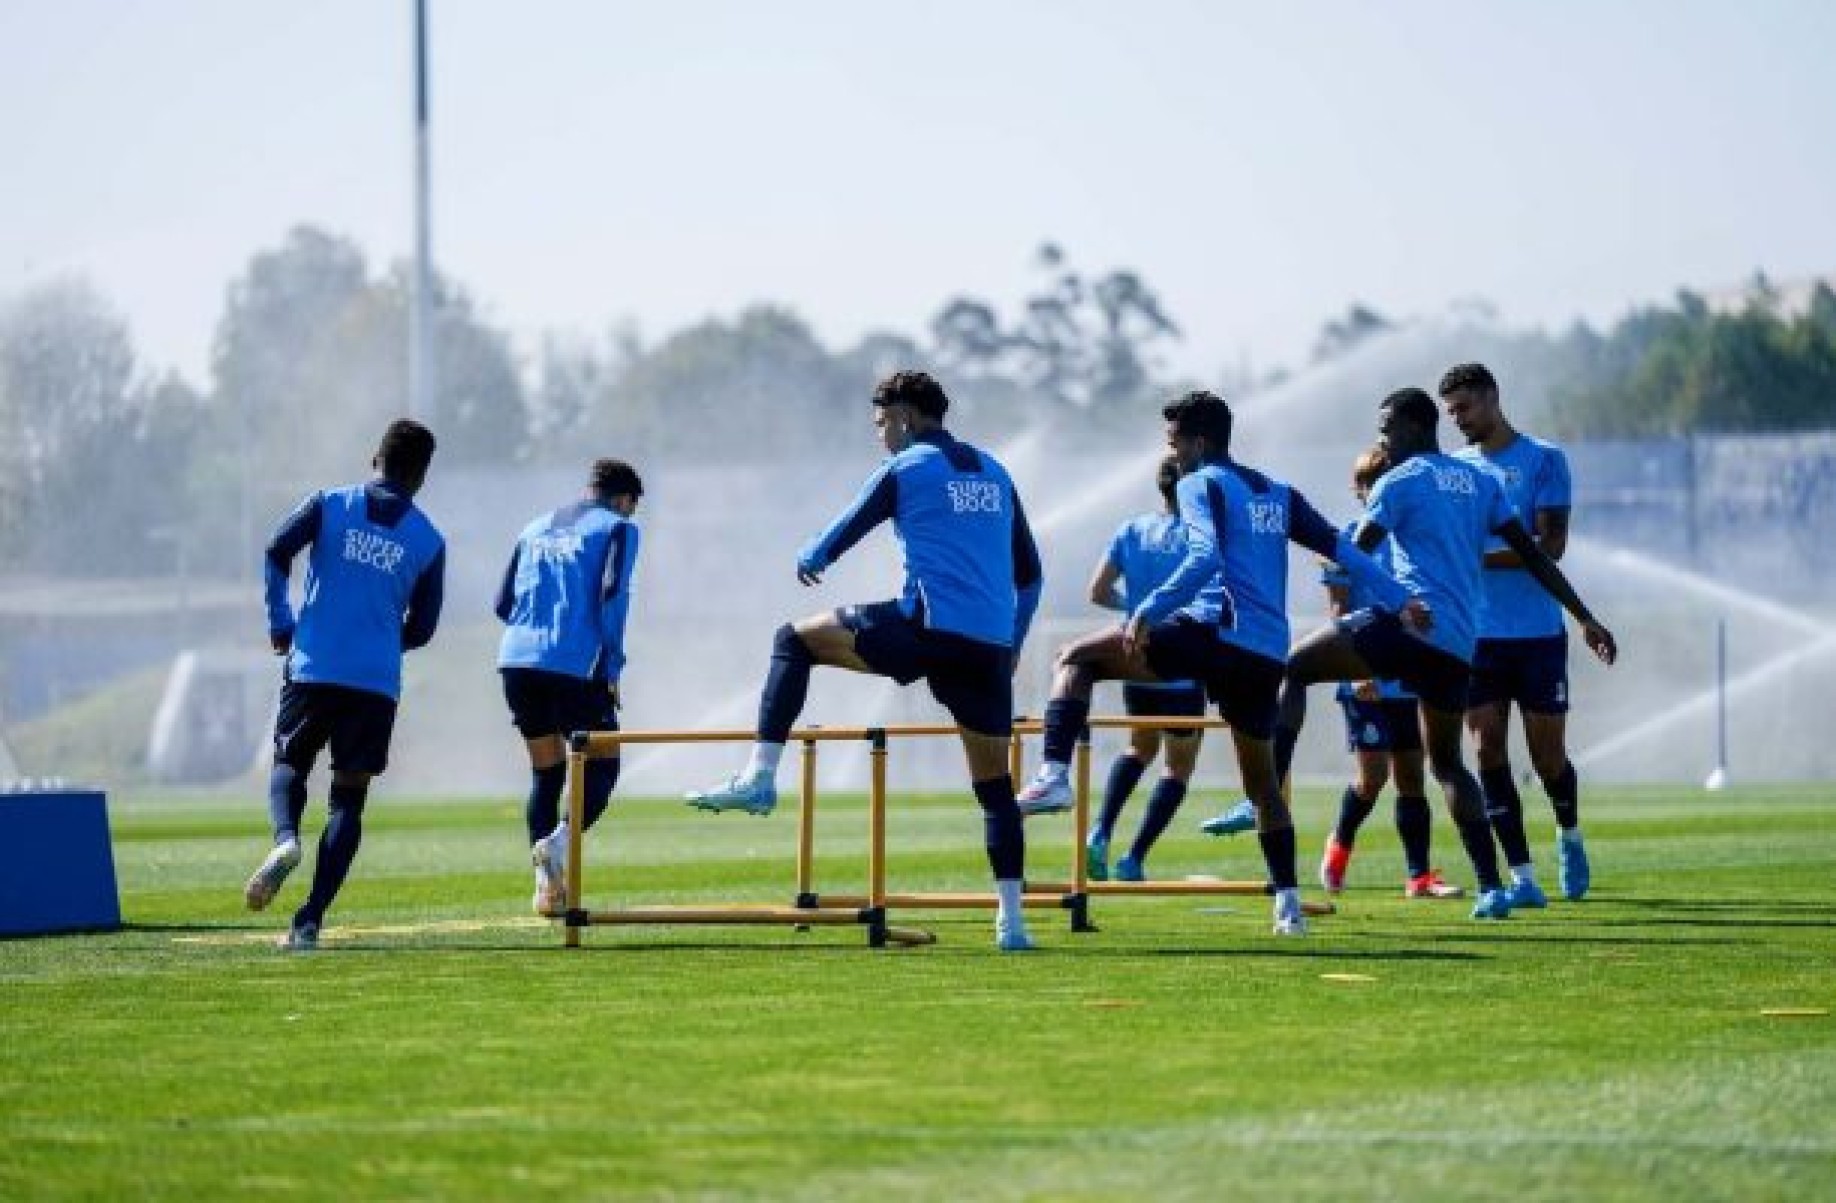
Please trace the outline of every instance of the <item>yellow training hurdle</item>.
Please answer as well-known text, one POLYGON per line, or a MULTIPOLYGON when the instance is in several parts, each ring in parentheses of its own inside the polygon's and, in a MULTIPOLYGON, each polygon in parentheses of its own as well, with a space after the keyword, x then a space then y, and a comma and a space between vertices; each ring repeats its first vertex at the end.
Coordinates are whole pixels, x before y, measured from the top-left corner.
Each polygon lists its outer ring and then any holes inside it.
MULTIPOLYGON (((1105 729, 1207 730, 1228 728, 1228 724, 1217 718, 1134 716, 1089 716, 1074 753, 1074 794, 1070 881, 1066 882, 1026 880, 1023 905, 1068 910, 1073 932, 1097 931, 1088 914, 1092 896, 1269 896, 1270 888, 1266 882, 1246 880, 1170 880, 1131 882, 1089 880, 1083 849, 1088 835, 1091 786, 1091 731, 1105 729)), ((809 841, 814 819, 813 747, 806 745, 803 828, 799 847, 797 893, 798 905, 844 907, 865 905, 868 900, 859 895, 819 894, 812 887, 809 841)), ((918 909, 993 909, 998 904, 994 893, 915 893, 887 894, 883 904, 918 909)), ((1042 722, 1020 718, 1015 722, 1009 759, 1010 776, 1017 784, 1024 774, 1023 735, 1043 733, 1042 722)), ((958 734, 955 726, 888 728, 888 733, 924 735, 958 734)), ((1331 902, 1304 901, 1302 911, 1311 916, 1332 915, 1336 909, 1331 902)))
MULTIPOLYGON (((565 947, 579 947, 581 928, 596 925, 691 924, 795 925, 865 925, 870 945, 934 943, 929 931, 889 926, 888 909, 992 909, 998 904, 994 892, 888 892, 886 885, 886 765, 890 738, 956 736, 955 725, 893 725, 849 728, 810 727, 794 730, 789 737, 801 747, 795 902, 791 906, 733 903, 631 906, 591 912, 582 907, 582 882, 586 760, 614 756, 626 745, 749 742, 756 737, 751 730, 660 730, 577 732, 567 740, 569 838, 567 853, 565 910, 557 917, 565 921, 565 947), (868 891, 865 895, 821 894, 815 889, 813 868, 818 744, 864 741, 870 744, 868 891)), ((1073 932, 1095 931, 1088 914, 1091 896, 1268 895, 1265 881, 1089 881, 1083 852, 1089 829, 1092 729, 1202 730, 1225 727, 1222 720, 1192 717, 1091 716, 1075 751, 1070 882, 1027 882, 1023 905, 1068 910, 1073 932)), ((1039 720, 1020 719, 1015 722, 1009 753, 1010 774, 1017 783, 1024 772, 1024 736, 1043 732, 1039 720)), ((1311 916, 1334 913, 1331 903, 1305 902, 1302 909, 1311 916)))

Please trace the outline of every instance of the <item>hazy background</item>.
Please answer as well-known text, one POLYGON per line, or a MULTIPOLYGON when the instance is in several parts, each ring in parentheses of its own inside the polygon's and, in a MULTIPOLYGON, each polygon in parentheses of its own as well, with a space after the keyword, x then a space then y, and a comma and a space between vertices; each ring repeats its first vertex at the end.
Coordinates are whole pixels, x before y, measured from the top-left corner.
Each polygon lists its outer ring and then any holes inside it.
MULTIPOLYGON (((424 504, 453 540, 451 607, 436 646, 412 658, 391 790, 517 792, 523 761, 495 689, 488 595, 521 522, 572 495, 587 458, 628 454, 650 483, 628 693, 633 725, 748 725, 772 627, 799 613, 892 591, 897 555, 882 535, 814 592, 791 580, 794 548, 846 501, 875 458, 864 398, 879 372, 913 363, 937 369, 959 403, 953 426, 1009 461, 1043 534, 1051 592, 1021 680, 1026 710, 1039 708, 1052 642, 1099 619, 1081 595, 1109 532, 1152 498, 1158 399, 1191 384, 1223 389, 1239 405, 1246 457, 1297 481, 1335 518, 1351 515, 1343 481, 1380 395, 1471 357, 1499 368, 1513 416, 1571 440, 1579 495, 1571 575, 1621 633, 1627 664, 1610 675, 1576 661, 1575 746, 1585 774, 1696 783, 1715 762, 1712 684, 1717 622, 1730 634, 1734 771, 1756 778, 1836 774, 1823 689, 1836 643, 1825 558, 1836 523, 1836 313, 1812 287, 1835 268, 1836 10, 1818 3, 839 4, 505 5, 435 0, 431 12, 439 459, 424 504)), ((0 738, 0 774, 90 776, 129 790, 176 778, 250 789, 275 677, 260 622, 258 548, 307 489, 362 477, 378 430, 404 407, 407 253, 412 243, 410 6, 405 3, 4 3, 0 14, 0 163, 0 738)), ((833 675, 817 684, 812 719, 930 718, 925 697, 833 675)), ((670 790, 730 767, 704 751, 644 757, 633 785, 670 790)), ((1303 766, 1339 773, 1337 718, 1320 697, 1303 766)), ((955 781, 955 752, 939 747, 905 761, 912 782, 955 781)), ((1311 567, 1297 555, 1292 608, 1304 626, 1321 612, 1311 567)), ((1221 789, 1235 776, 1214 749, 1204 774, 1221 789)))

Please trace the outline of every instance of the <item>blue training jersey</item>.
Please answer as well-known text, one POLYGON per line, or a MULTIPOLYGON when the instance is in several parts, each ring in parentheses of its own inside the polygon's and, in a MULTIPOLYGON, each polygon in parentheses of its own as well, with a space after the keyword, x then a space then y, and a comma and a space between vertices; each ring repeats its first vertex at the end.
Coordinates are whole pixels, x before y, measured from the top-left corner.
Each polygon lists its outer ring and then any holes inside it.
POLYGON ((506 569, 494 610, 505 624, 498 655, 498 667, 532 668, 583 679, 593 677, 616 683, 625 665, 624 639, 640 536, 638 525, 596 500, 582 500, 536 518, 522 531, 506 569))
MULTIPOLYGON (((1157 512, 1139 515, 1120 525, 1110 543, 1104 559, 1120 575, 1123 612, 1130 613, 1170 576, 1184 560, 1187 548, 1186 524, 1175 515, 1157 512)), ((1139 688, 1183 688, 1191 686, 1190 680, 1164 683, 1133 682, 1139 688)))
MULTIPOLYGON (((1346 609, 1350 612, 1377 606, 1378 602, 1370 590, 1362 586, 1344 569, 1331 559, 1322 562, 1321 583, 1328 587, 1344 588, 1347 592, 1346 609)), ((1393 679, 1379 679, 1377 683, 1381 699, 1400 700, 1412 699, 1415 695, 1393 679)), ((1370 555, 1388 573, 1394 577, 1393 540, 1386 537, 1370 555)), ((1340 701, 1354 698, 1354 682, 1341 682, 1335 693, 1340 701)), ((1341 528, 1341 537, 1353 539, 1360 522, 1353 521, 1341 528)))
POLYGON ((1407 594, 1368 556, 1340 536, 1297 490, 1247 467, 1226 460, 1203 463, 1180 480, 1177 495, 1180 514, 1188 526, 1188 554, 1174 573, 1133 611, 1151 626, 1173 615, 1218 626, 1221 639, 1256 654, 1285 663, 1290 640, 1286 601, 1288 542, 1295 542, 1342 564, 1393 610, 1407 600, 1407 594))
POLYGON ((1435 452, 1418 454, 1391 468, 1378 482, 1368 498, 1367 518, 1391 535, 1396 578, 1414 595, 1422 598, 1432 610, 1432 624, 1424 639, 1430 644, 1470 664, 1483 607, 1483 555, 1489 535, 1517 516, 1496 477, 1470 462, 1435 452))
POLYGON ((289 680, 305 683, 334 684, 399 698, 402 653, 425 645, 435 633, 442 605, 445 553, 443 537, 400 487, 381 477, 371 482, 313 493, 284 521, 266 550, 264 561, 265 597, 270 634, 293 634, 286 669, 289 680), (292 559, 310 547, 302 604, 296 624, 288 593, 292 559))
MULTIPOLYGON (((1553 444, 1520 433, 1505 447, 1494 455, 1473 444, 1455 453, 1457 458, 1483 466, 1500 480, 1506 496, 1533 535, 1538 512, 1568 510, 1572 507, 1572 482, 1566 455, 1553 444)), ((1483 578, 1486 606, 1479 633, 1482 638, 1518 639, 1558 635, 1565 629, 1561 604, 1523 567, 1486 568, 1483 578)), ((1488 553, 1506 546, 1495 538, 1488 543, 1488 553)))
POLYGON ((984 452, 938 428, 917 436, 909 447, 888 459, 868 478, 856 500, 799 554, 800 570, 821 573, 878 524, 891 520, 903 551, 905 578, 900 601, 902 612, 927 627, 1019 650, 1037 606, 1043 579, 1039 555, 1016 490, 1005 468, 984 452))

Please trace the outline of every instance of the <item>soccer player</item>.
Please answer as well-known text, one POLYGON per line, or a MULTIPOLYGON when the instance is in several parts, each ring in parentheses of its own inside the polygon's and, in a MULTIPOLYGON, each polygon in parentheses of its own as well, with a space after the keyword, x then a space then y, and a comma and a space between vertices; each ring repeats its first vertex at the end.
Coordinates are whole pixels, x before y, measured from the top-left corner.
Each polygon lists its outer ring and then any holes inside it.
POLYGON ((363 814, 370 780, 385 770, 397 707, 403 653, 424 646, 435 633, 442 605, 445 555, 444 539, 413 501, 426 476, 436 446, 433 434, 418 422, 398 420, 386 429, 372 463, 378 474, 368 482, 313 493, 283 522, 265 551, 265 596, 271 647, 286 660, 275 728, 269 800, 274 847, 245 885, 244 899, 251 910, 266 908, 301 859, 299 829, 307 800, 307 781, 319 753, 329 745, 332 777, 328 793, 328 820, 321 836, 310 895, 294 915, 282 946, 296 951, 316 948, 323 919, 347 875, 361 842, 363 814), (296 621, 287 590, 293 559, 309 550, 302 608, 296 621))
MULTIPOLYGON (((567 819, 558 812, 566 774, 564 739, 571 731, 616 730, 619 682, 626 660, 624 640, 640 534, 633 518, 644 488, 633 467, 614 458, 593 462, 582 498, 534 519, 521 532, 501 584, 494 611, 505 625, 497 658, 504 694, 513 721, 526 743, 532 776, 525 814, 536 885, 532 904, 537 913, 552 914, 563 906, 567 819)), ((589 830, 605 811, 619 774, 620 760, 615 756, 587 761, 583 826, 589 830)))
MULTIPOLYGON (((1567 638, 1559 605, 1537 585, 1514 550, 1494 540, 1487 546, 1484 577, 1486 604, 1475 655, 1466 719, 1492 824, 1511 871, 1516 907, 1542 907, 1548 902, 1535 876, 1518 790, 1509 760, 1509 718, 1513 703, 1520 710, 1528 754, 1554 811, 1559 831, 1556 847, 1560 889, 1566 898, 1580 901, 1589 889, 1591 873, 1578 818, 1578 780, 1564 742, 1568 707, 1567 638)), ((1502 412, 1497 381, 1484 365, 1469 362, 1448 369, 1438 387, 1445 411, 1469 444, 1455 454, 1496 474, 1541 551, 1553 562, 1566 550, 1572 499, 1570 471, 1565 454, 1555 445, 1516 431, 1502 412)))
POLYGON ((1426 391, 1409 387, 1391 394, 1380 404, 1379 430, 1392 467, 1374 488, 1355 540, 1359 548, 1376 549, 1386 536, 1395 539, 1395 563, 1401 582, 1433 616, 1423 639, 1385 613, 1365 611, 1348 616, 1305 637, 1290 653, 1276 741, 1279 772, 1285 777, 1305 714, 1305 688, 1318 682, 1396 678, 1417 695, 1431 771, 1442 786, 1452 818, 1474 868, 1480 894, 1472 917, 1503 920, 1512 912, 1512 894, 1500 881, 1496 850, 1478 783, 1462 761, 1462 733, 1476 625, 1484 601, 1480 579, 1486 539, 1494 533, 1520 554, 1527 571, 1581 624, 1588 646, 1609 665, 1617 657, 1614 637, 1590 612, 1558 568, 1536 547, 1494 477, 1475 465, 1440 453, 1436 432, 1439 409, 1426 391))
POLYGON ((1125 625, 1084 636, 1061 651, 1051 699, 1046 710, 1043 764, 1019 798, 1027 814, 1056 812, 1070 807, 1069 761, 1088 716, 1090 692, 1098 681, 1167 682, 1191 679, 1201 682, 1231 731, 1245 794, 1254 802, 1258 835, 1274 892, 1274 932, 1279 935, 1306 934, 1297 883, 1294 827, 1279 786, 1270 740, 1289 635, 1286 607, 1287 545, 1291 540, 1341 564, 1386 604, 1409 608, 1407 623, 1421 623, 1426 612, 1367 555, 1338 535, 1299 492, 1229 458, 1232 412, 1222 397, 1196 390, 1163 407, 1168 444, 1185 474, 1177 486, 1178 511, 1187 527, 1187 553, 1174 574, 1134 607, 1125 625))
MULTIPOLYGON (((1169 577, 1186 556, 1186 529, 1178 515, 1176 488, 1181 472, 1177 458, 1169 455, 1159 463, 1156 481, 1165 508, 1129 519, 1117 530, 1090 583, 1089 596, 1093 605, 1127 614, 1169 577)), ((1123 881, 1144 881, 1146 856, 1176 814, 1184 799, 1204 735, 1200 730, 1165 731, 1166 762, 1130 848, 1115 864, 1116 877, 1123 881)), ((1108 849, 1118 820, 1134 788, 1161 751, 1163 733, 1151 728, 1135 728, 1130 731, 1129 746, 1111 765, 1100 812, 1087 840, 1086 863, 1091 880, 1109 879, 1108 849)), ((1207 706, 1203 689, 1194 680, 1169 683, 1124 683, 1124 708, 1129 715, 1203 717, 1207 706)), ((1244 816, 1244 828, 1254 827, 1253 810, 1244 816)))
POLYGON ((889 457, 866 481, 857 499, 798 554, 796 575, 805 586, 817 584, 828 567, 882 522, 891 521, 904 553, 905 583, 899 599, 824 612, 779 628, 762 694, 755 744, 746 767, 717 787, 689 794, 689 803, 704 810, 769 814, 776 803, 775 775, 785 743, 804 704, 812 668, 817 663, 891 678, 906 686, 924 677, 933 695, 958 723, 975 795, 984 813, 985 846, 999 901, 995 923, 996 945, 1006 953, 1032 949, 1022 910, 1025 853, 1024 830, 1007 764, 1013 717, 1012 672, 1043 587, 1040 559, 1016 489, 1005 468, 985 452, 952 436, 943 426, 949 402, 944 389, 926 372, 900 371, 880 382, 872 398, 874 424, 889 457))
MULTIPOLYGON (((1355 776, 1342 795, 1338 817, 1321 859, 1321 883, 1329 893, 1341 893, 1359 829, 1393 775, 1396 786, 1395 825, 1404 850, 1406 867, 1405 895, 1414 898, 1459 898, 1463 888, 1446 882, 1430 862, 1432 814, 1425 793, 1424 760, 1416 697, 1394 679, 1340 683, 1336 696, 1345 717, 1348 750, 1354 755, 1355 776)), ((1321 579, 1327 590, 1329 614, 1336 620, 1369 606, 1371 601, 1344 570, 1327 560, 1321 579)), ((1362 453, 1353 465, 1353 491, 1362 510, 1373 487, 1390 466, 1386 452, 1379 445, 1362 453)), ((1372 554, 1394 576, 1394 543, 1386 538, 1372 554)), ((1342 533, 1354 538, 1358 522, 1347 524, 1342 533)))

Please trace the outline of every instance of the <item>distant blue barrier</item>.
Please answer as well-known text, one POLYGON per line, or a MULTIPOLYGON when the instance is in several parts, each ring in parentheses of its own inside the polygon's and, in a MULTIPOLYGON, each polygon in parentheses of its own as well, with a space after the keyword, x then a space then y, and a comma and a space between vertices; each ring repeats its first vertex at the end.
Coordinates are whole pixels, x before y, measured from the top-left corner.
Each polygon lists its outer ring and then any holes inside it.
POLYGON ((100 791, 61 790, 53 791, 0 792, 0 936, 36 935, 58 932, 110 930, 120 927, 120 913, 105 797, 100 791))

